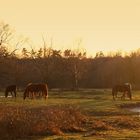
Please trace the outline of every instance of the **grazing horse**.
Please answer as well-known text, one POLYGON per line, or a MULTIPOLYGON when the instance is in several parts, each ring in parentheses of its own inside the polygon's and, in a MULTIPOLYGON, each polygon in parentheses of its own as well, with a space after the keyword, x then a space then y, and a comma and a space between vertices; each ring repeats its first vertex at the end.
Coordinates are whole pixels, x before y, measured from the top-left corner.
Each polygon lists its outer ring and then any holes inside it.
POLYGON ((37 94, 41 95, 45 97, 45 99, 48 98, 48 89, 47 84, 35 84, 29 83, 31 84, 28 84, 26 88, 24 94, 24 98, 23 96, 24 100, 26 97, 30 97, 30 94, 32 94, 32 98, 34 98, 34 95, 38 95, 37 94))
POLYGON ((14 92, 14 96, 16 99, 17 91, 17 86, 15 85, 10 85, 6 87, 5 92, 5 96, 7 99, 8 95, 9 91, 10 92, 13 98, 13 94, 14 92))
POLYGON ((125 99, 125 95, 127 95, 130 99, 131 101, 132 97, 131 88, 131 84, 127 84, 129 83, 122 85, 117 85, 112 88, 112 93, 113 99, 114 101, 116 96, 117 98, 117 93, 119 92, 123 92, 123 96, 122 94, 121 99, 125 99))

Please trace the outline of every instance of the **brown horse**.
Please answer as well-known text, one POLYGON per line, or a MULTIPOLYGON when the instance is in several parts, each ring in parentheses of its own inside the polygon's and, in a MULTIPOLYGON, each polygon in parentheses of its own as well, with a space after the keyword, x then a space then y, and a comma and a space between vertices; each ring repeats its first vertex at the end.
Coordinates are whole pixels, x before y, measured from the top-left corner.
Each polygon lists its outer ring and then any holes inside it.
POLYGON ((113 99, 114 101, 116 97, 117 98, 118 91, 119 92, 123 92, 123 96, 122 94, 121 99, 125 99, 126 94, 130 99, 131 100, 132 99, 131 86, 130 84, 125 84, 123 85, 117 85, 112 88, 112 93, 113 99))
POLYGON ((26 88, 24 94, 24 98, 23 96, 24 100, 26 97, 30 97, 31 93, 32 94, 32 98, 33 98, 35 97, 33 96, 38 94, 45 97, 45 99, 48 98, 48 89, 47 84, 35 84, 29 83, 31 84, 28 84, 26 88))
POLYGON ((17 91, 17 86, 15 85, 10 85, 6 87, 5 92, 5 96, 7 99, 8 95, 9 91, 10 92, 13 98, 13 94, 14 92, 14 96, 16 99, 17 91))

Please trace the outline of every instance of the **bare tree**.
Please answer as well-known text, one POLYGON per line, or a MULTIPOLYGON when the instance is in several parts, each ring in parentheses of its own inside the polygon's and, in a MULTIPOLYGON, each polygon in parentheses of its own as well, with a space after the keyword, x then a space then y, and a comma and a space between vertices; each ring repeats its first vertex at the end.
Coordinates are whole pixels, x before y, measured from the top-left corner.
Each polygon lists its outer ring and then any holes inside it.
POLYGON ((13 35, 13 31, 9 25, 10 24, 0 23, 0 46, 2 46, 4 44, 10 43, 8 42, 12 39, 13 35))

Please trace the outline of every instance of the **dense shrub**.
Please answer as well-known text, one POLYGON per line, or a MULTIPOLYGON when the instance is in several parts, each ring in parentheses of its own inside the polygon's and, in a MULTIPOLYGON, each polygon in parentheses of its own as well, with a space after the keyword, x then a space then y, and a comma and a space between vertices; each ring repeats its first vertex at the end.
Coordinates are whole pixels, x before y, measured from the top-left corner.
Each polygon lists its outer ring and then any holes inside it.
POLYGON ((42 135, 52 135, 54 134, 59 135, 63 135, 64 132, 72 132, 83 131, 82 125, 86 120, 86 116, 84 115, 76 108, 75 107, 66 105, 67 106, 53 106, 43 107, 45 106, 33 108, 25 107, 5 106, 1 106, 0 109, 0 137, 4 139, 14 138, 31 136, 42 135))

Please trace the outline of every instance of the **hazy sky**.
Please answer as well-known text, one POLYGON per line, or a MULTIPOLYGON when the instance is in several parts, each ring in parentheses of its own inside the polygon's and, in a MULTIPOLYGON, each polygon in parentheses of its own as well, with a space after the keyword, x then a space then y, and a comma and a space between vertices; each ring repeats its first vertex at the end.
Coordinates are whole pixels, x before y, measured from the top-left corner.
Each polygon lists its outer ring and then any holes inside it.
POLYGON ((140 0, 0 0, 0 19, 14 27, 17 33, 20 33, 31 38, 35 44, 41 44, 42 40, 42 34, 46 36, 49 41, 53 37, 54 47, 57 48, 63 48, 76 46, 76 40, 83 39, 83 44, 82 44, 89 54, 93 54, 98 51, 103 51, 107 52, 111 51, 120 50, 125 51, 134 50, 140 47, 140 0))

